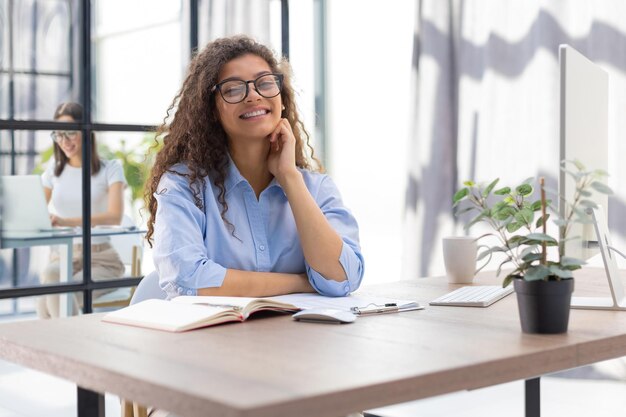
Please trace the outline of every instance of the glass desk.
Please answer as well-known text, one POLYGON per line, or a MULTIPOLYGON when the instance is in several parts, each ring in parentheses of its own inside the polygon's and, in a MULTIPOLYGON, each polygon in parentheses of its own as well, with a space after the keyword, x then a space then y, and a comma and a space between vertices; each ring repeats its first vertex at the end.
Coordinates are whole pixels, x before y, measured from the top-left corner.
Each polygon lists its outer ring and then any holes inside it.
MULTIPOLYGON (((37 231, 3 231, 1 235, 0 244, 0 249, 14 249, 38 246, 59 246, 60 274, 60 282, 65 283, 70 282, 73 272, 73 248, 74 240, 82 238, 82 228, 77 227, 68 230, 50 231, 41 232, 37 231)), ((110 227, 100 228, 96 227, 91 229, 91 236, 112 236, 142 234, 147 231, 133 227, 110 227)), ((61 316, 68 316, 71 307, 67 293, 60 294, 61 316)))

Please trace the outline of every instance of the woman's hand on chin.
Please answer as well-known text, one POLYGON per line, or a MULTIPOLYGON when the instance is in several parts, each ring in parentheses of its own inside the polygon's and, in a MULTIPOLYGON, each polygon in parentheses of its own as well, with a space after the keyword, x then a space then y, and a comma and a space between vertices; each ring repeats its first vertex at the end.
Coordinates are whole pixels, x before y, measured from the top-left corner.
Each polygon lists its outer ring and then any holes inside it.
POLYGON ((268 155, 268 167, 270 171, 280 184, 284 185, 285 179, 291 175, 299 173, 296 167, 295 158, 295 148, 296 140, 288 120, 283 118, 274 130, 269 136, 270 148, 268 155))

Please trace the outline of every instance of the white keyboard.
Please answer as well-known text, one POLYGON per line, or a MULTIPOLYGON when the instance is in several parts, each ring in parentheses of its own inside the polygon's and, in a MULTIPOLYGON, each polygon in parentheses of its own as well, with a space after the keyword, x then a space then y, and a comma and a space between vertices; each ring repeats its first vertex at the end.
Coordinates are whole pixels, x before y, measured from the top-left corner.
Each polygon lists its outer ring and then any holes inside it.
POLYGON ((505 288, 498 286, 466 286, 444 295, 430 302, 429 305, 450 306, 461 306, 486 307, 503 298, 513 292, 513 286, 510 285, 505 288))

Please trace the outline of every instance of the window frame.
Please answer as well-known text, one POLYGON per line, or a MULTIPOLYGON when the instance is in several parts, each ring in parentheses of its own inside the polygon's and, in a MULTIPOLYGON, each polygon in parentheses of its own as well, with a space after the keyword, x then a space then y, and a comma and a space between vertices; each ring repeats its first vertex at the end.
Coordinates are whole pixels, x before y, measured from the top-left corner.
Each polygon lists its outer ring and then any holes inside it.
MULTIPOLYGON (((15 176, 16 170, 15 130, 39 131, 44 130, 80 130, 84 138, 91 137, 92 132, 104 131, 115 132, 147 132, 154 131, 156 126, 138 124, 121 124, 95 123, 92 118, 92 102, 91 97, 93 77, 91 42, 92 22, 92 7, 91 0, 78 0, 78 27, 70 26, 70 61, 73 55, 74 31, 78 30, 78 56, 79 102, 84 108, 84 119, 76 123, 65 123, 43 120, 15 120, 14 106, 15 102, 13 76, 16 72, 13 68, 13 22, 12 5, 15 0, 8 0, 9 54, 9 69, 3 72, 9 74, 9 118, 0 120, 0 130, 9 131, 9 152, 0 150, 0 155, 10 155, 11 165, 10 173, 15 176)), ((13 249, 13 266, 12 287, 0 290, 0 299, 14 299, 13 313, 17 312, 17 298, 76 292, 82 292, 84 299, 84 314, 93 312, 93 291, 98 289, 130 287, 138 285, 142 278, 120 278, 95 282, 91 276, 91 233, 83 234, 83 282, 18 287, 17 249, 13 249)), ((91 185, 90 178, 91 142, 84 139, 82 150, 83 165, 82 170, 82 208, 83 230, 91 230, 91 185)), ((189 53, 191 57, 198 49, 199 0, 187 0, 189 36, 189 53)), ((289 0, 281 0, 281 53, 289 59, 289 0)), ((322 10, 322 16, 315 17, 315 29, 323 32, 318 39, 325 39, 325 0, 314 0, 320 5, 315 10, 322 10)), ((324 58, 325 41, 315 51, 316 61, 322 64, 315 70, 322 71, 322 81, 325 77, 324 58)), ((316 104, 317 120, 325 126, 325 106, 316 104)), ((320 86, 316 85, 316 95, 324 96, 326 85, 323 81, 320 86)), ((70 65, 70 72, 56 75, 69 77, 72 82, 74 67, 70 65)), ((320 144, 325 148, 325 129, 323 129, 320 144)), ((47 75, 42 72, 30 71, 29 75, 47 75)), ((70 14, 72 10, 72 0, 67 0, 70 4, 70 14)), ((0 228, 0 244, 2 241, 2 232, 0 228)))

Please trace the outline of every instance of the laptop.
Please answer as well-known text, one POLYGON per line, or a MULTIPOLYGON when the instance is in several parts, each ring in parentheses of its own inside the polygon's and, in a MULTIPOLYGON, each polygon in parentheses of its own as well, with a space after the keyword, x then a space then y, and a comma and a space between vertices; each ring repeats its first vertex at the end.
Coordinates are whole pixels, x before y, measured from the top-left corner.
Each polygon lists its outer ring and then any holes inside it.
POLYGON ((5 232, 28 232, 59 231, 66 228, 53 228, 50 219, 41 178, 37 175, 14 175, 10 176, 0 176, 0 186, 2 202, 2 214, 0 227, 5 232))

